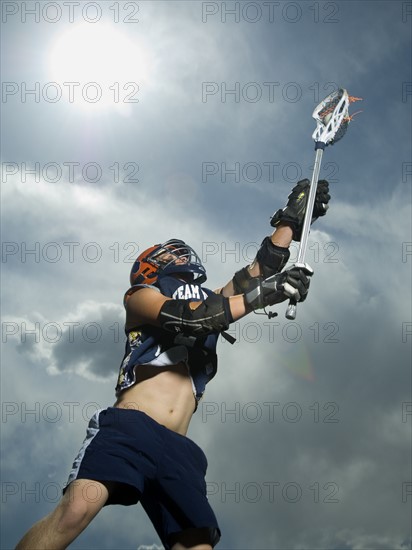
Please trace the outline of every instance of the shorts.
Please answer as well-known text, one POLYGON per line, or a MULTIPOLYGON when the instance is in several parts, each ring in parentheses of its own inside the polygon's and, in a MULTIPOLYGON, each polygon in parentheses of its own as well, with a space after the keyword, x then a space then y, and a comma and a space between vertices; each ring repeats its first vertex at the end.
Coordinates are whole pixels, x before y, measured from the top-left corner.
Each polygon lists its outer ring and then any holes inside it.
POLYGON ((114 504, 131 505, 140 501, 166 549, 170 548, 170 535, 192 528, 209 528, 210 543, 213 547, 220 539, 220 530, 214 513, 207 499, 205 476, 207 467, 207 460, 202 450, 190 439, 172 431, 160 424, 144 413, 136 410, 113 408, 96 411, 89 423, 85 440, 74 462, 65 489, 74 479, 85 479, 115 482, 117 487, 110 495, 106 505, 114 504))

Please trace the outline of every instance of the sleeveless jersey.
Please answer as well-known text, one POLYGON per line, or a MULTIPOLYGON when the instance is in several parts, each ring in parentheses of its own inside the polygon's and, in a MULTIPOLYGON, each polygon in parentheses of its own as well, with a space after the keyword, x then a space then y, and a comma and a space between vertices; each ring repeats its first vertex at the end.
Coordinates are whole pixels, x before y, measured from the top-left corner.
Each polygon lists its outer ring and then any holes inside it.
MULTIPOLYGON (((181 362, 186 364, 192 383, 193 391, 197 404, 204 393, 206 384, 215 376, 217 369, 217 362, 216 347, 219 333, 213 333, 201 338, 170 333, 161 328, 150 325, 142 325, 125 331, 126 335, 125 353, 120 368, 116 389, 116 396, 136 382, 135 370, 140 365, 149 365, 163 367, 181 362)), ((165 296, 176 299, 184 299, 190 301, 203 301, 214 292, 195 283, 187 283, 171 276, 166 276, 157 280, 154 285, 135 285, 128 290, 126 296, 143 287, 148 287, 159 291, 165 296)))

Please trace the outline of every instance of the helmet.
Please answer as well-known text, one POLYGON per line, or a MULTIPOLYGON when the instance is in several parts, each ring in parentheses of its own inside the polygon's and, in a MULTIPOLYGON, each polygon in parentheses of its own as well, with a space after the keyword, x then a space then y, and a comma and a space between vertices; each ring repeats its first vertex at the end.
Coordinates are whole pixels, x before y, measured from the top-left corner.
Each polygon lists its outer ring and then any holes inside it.
POLYGON ((201 285, 206 279, 206 272, 196 252, 182 240, 175 239, 171 239, 162 244, 158 244, 151 247, 140 254, 133 265, 130 275, 130 281, 131 285, 144 284, 152 284, 156 282, 159 277, 177 273, 191 274, 194 281, 201 285))

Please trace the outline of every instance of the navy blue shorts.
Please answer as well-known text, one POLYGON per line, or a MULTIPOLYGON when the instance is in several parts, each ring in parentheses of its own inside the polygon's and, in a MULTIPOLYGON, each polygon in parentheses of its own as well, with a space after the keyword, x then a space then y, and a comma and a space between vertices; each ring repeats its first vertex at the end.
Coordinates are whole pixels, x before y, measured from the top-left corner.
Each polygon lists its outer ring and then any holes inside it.
POLYGON ((207 466, 207 460, 202 450, 191 440, 159 424, 146 414, 136 410, 113 408, 109 408, 95 413, 89 423, 85 440, 74 462, 66 487, 75 479, 87 479, 99 481, 116 482, 115 490, 111 493, 106 505, 113 504, 132 505, 140 501, 166 549, 170 548, 170 536, 187 529, 199 528, 209 529, 210 543, 213 547, 220 539, 220 530, 207 498, 205 477, 207 466))

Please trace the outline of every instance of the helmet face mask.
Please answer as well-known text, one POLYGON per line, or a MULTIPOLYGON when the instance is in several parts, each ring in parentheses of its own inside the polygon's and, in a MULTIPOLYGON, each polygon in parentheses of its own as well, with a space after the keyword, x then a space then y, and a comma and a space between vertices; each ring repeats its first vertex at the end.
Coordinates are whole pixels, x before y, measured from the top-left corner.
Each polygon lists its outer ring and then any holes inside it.
POLYGON ((183 241, 176 239, 171 239, 162 244, 155 245, 149 248, 140 254, 133 266, 130 276, 130 282, 132 285, 141 284, 154 284, 159 278, 169 275, 179 275, 183 278, 201 284, 206 280, 206 272, 198 256, 194 250, 183 241))

